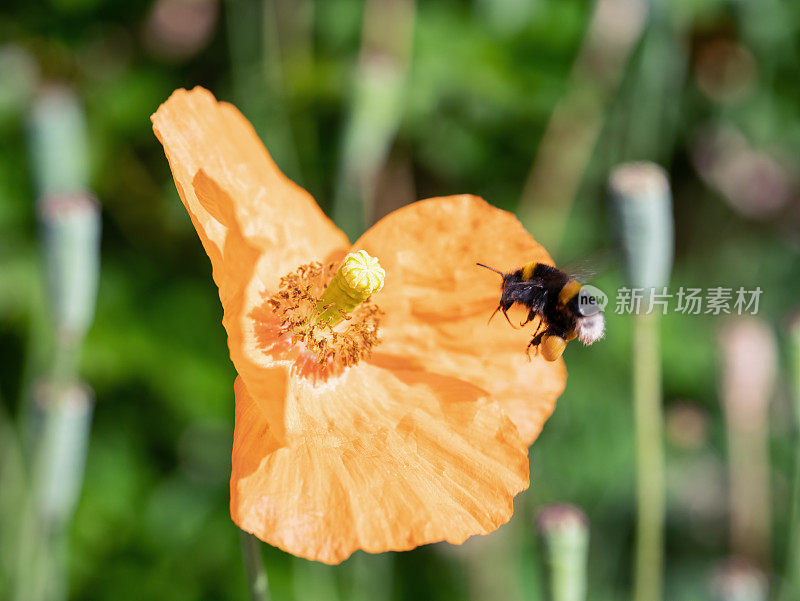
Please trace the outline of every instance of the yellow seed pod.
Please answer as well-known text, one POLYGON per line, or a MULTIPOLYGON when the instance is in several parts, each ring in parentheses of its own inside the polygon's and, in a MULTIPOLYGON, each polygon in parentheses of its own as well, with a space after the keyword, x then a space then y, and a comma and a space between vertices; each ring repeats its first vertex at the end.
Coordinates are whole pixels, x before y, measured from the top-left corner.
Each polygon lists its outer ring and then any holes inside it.
POLYGON ((563 338, 559 336, 544 336, 541 346, 542 355, 544 359, 551 362, 557 360, 563 353, 566 347, 567 341, 563 338))
POLYGON ((337 272, 317 303, 317 322, 333 326, 341 322, 343 318, 371 296, 382 289, 385 277, 385 270, 380 266, 377 258, 370 256, 364 249, 351 253, 346 256, 337 272))
POLYGON ((370 256, 364 249, 349 254, 345 258, 340 268, 340 272, 355 295, 366 298, 382 289, 385 277, 385 271, 380 265, 377 258, 370 256))

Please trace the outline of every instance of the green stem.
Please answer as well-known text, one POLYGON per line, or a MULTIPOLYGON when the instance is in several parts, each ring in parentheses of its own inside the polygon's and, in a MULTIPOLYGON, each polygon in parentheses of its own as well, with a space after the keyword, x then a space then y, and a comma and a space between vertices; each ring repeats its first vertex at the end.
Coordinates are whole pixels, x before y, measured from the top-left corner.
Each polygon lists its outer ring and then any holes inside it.
POLYGON ((787 558, 785 569, 786 579, 783 583, 780 592, 779 601, 790 601, 797 598, 800 593, 800 314, 794 318, 789 330, 790 334, 790 366, 789 370, 792 380, 792 395, 794 403, 794 463, 793 486, 791 501, 791 511, 789 525, 789 537, 787 558))
POLYGON ((800 439, 800 435, 796 434, 794 462, 793 489, 791 498, 792 504, 790 519, 790 529, 786 567, 785 571, 786 579, 782 584, 781 593, 779 597, 779 601, 790 601, 797 598, 800 593, 800 439))
MULTIPOLYGON (((663 563, 662 549, 665 506, 663 427, 660 358, 659 313, 641 314, 637 313, 633 318, 633 387, 637 460, 637 528, 634 585, 634 601, 657 601, 661 598, 663 563)), ((652 163, 625 163, 614 169, 608 180, 613 210, 619 231, 621 247, 625 262, 628 286, 653 294, 668 283, 673 259, 674 229, 671 204, 671 195, 667 175, 661 167, 652 163)))
POLYGON ((637 468, 637 504, 638 508, 634 586, 634 601, 657 601, 661 598, 662 580, 662 565, 663 529, 665 518, 665 491, 663 435, 663 419, 661 405, 661 376, 659 346, 660 339, 659 330, 660 323, 659 314, 637 315, 634 320, 633 363, 633 384, 636 430, 637 468))
POLYGON ((242 551, 246 574, 248 582, 248 587, 252 601, 270 601, 268 586, 268 577, 265 569, 261 552, 261 542, 253 535, 244 531, 240 531, 242 551))
POLYGON ((374 218, 375 191, 379 174, 386 161, 402 117, 410 60, 416 11, 416 0, 368 0, 364 3, 362 35, 362 45, 358 67, 352 87, 353 91, 349 117, 345 128, 341 154, 341 162, 332 211, 332 218, 351 240, 357 239, 374 218))
POLYGON ((318 322, 334 326, 343 320, 344 316, 352 311, 369 297, 368 293, 364 294, 350 286, 339 270, 323 293, 318 303, 318 322))
POLYGON ((57 338, 55 346, 51 365, 50 380, 51 385, 54 390, 66 390, 70 387, 75 385, 78 380, 81 348, 82 341, 76 337, 63 335, 57 338))

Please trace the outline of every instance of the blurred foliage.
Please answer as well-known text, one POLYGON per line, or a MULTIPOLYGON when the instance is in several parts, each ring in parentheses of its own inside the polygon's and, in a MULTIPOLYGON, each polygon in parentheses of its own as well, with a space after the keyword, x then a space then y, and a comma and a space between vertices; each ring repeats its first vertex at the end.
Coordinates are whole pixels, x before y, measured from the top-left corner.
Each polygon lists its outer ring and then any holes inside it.
MULTIPOLYGON (((164 155, 150 128, 149 116, 175 87, 202 85, 235 104, 250 118, 279 165, 330 210, 361 40, 362 1, 217 0, 5 0, 0 15, 0 391, 3 422, 19 418, 34 375, 41 372, 48 330, 26 129, 30 100, 44 82, 67 83, 84 99, 90 135, 91 184, 103 207, 102 269, 96 319, 82 359, 82 374, 95 390, 97 400, 83 492, 71 535, 71 593, 73 599, 245 599, 246 591, 237 534, 227 511, 234 377, 208 261, 177 197, 164 155)), ((568 219, 567 239, 555 257, 558 262, 604 253, 612 244, 603 189, 609 168, 622 160, 653 159, 668 169, 673 187, 676 225, 676 263, 671 287, 762 287, 761 315, 780 333, 800 294, 800 77, 800 4, 791 0, 652 0, 650 19, 603 114, 602 129, 568 219)), ((401 120, 376 191, 377 203, 401 189, 418 198, 464 192, 479 194, 503 209, 514 210, 549 118, 568 86, 570 73, 594 5, 584 0, 439 0, 417 4, 412 55, 401 120)), ((542 599, 542 581, 531 517, 544 503, 569 502, 584 508, 591 522, 590 599, 620 599, 630 587, 634 465, 629 380, 630 320, 608 308, 608 338, 590 349, 572 344, 566 357, 570 372, 567 390, 532 451, 532 488, 519 497, 512 525, 503 528, 518 579, 496 597, 542 599)), ((725 440, 719 400, 716 337, 721 317, 672 313, 662 319, 666 411, 687 400, 701 423, 701 435, 692 447, 668 438, 669 493, 666 573, 668 599, 708 599, 708 572, 728 551, 726 523, 725 440)), ((394 555, 391 599, 468 598, 478 572, 492 569, 496 557, 438 545, 394 555)), ((792 453, 791 408, 782 383, 771 409, 774 513, 773 583, 780 584, 785 558, 792 453)), ((275 601, 296 598, 298 575, 314 574, 347 598, 382 559, 359 553, 340 568, 314 567, 269 547, 265 552, 275 601)), ((621 286, 621 272, 613 264, 593 282, 607 292, 621 286)), ((525 224, 537 236, 537 222, 525 224)))

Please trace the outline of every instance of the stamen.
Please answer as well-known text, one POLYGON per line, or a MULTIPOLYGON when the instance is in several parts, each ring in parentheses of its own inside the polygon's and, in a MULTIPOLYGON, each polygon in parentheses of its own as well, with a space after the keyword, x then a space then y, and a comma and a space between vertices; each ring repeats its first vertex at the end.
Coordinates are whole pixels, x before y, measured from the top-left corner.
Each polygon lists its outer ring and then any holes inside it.
POLYGON ((371 302, 370 296, 382 288, 385 275, 377 260, 363 250, 347 255, 337 271, 334 264, 310 263, 283 277, 280 283, 280 289, 252 312, 251 316, 256 322, 256 332, 264 350, 277 357, 293 360, 298 373, 315 378, 329 376, 355 364, 370 354, 372 349, 378 342, 378 328, 382 314, 381 310, 371 302))

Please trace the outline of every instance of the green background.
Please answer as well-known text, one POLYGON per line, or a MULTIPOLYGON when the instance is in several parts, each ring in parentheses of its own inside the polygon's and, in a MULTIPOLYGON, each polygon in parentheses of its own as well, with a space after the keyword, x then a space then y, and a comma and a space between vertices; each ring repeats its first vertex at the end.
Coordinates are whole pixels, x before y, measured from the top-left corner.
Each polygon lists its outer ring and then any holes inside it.
MULTIPOLYGON (((372 218, 415 198, 468 192, 515 212, 551 116, 570 98, 578 99, 567 128, 553 139, 567 164, 584 128, 599 127, 585 163, 570 173, 578 188, 557 215, 567 224, 562 241, 552 233, 549 198, 534 198, 524 223, 561 264, 596 256, 601 267, 592 283, 609 292, 624 284, 605 199, 609 169, 626 160, 653 159, 668 170, 674 196, 676 255, 671 287, 762 287, 759 316, 773 330, 781 353, 769 421, 772 558, 766 568, 777 591, 785 575, 795 433, 785 332, 800 291, 800 76, 800 3, 784 0, 680 0, 650 3, 649 18, 622 58, 618 76, 604 77, 606 52, 617 38, 586 41, 595 4, 577 0, 420 1, 413 6, 410 56, 390 57, 403 75, 399 86, 364 86, 359 61, 371 48, 364 40, 364 4, 356 0, 187 1, 182 8, 207 24, 173 16, 156 25, 157 3, 141 0, 5 0, 0 11, 0 393, 5 419, 20 425, 32 383, 48 364, 48 316, 35 204, 38 191, 28 133, 31 103, 46 83, 71 86, 86 109, 89 186, 102 204, 102 261, 96 317, 82 354, 81 372, 97 396, 83 489, 69 535, 70 596, 75 599, 246 599, 238 536, 227 510, 233 415, 233 377, 210 266, 174 189, 166 160, 148 118, 175 88, 203 85, 244 111, 285 173, 309 190, 329 214, 340 197, 348 220, 346 173, 375 158, 347 141, 362 135, 383 149, 372 218), (729 133, 715 159, 702 154, 717 132, 729 133), (174 49, 180 34, 190 37, 189 49, 174 49), (733 160, 721 151, 739 148, 733 160), (171 30, 177 21, 190 33, 171 30)), ((359 553, 338 568, 312 564, 264 546, 273 599, 542 599, 544 575, 533 517, 547 504, 567 501, 584 509, 591 523, 589 599, 623 599, 630 589, 635 510, 630 319, 609 308, 607 338, 589 349, 573 343, 565 355, 570 374, 566 391, 531 453, 532 487, 518 498, 512 523, 493 536, 461 548, 439 545, 375 557, 359 553)), ((667 599, 711 599, 712 572, 729 556, 726 433, 720 390, 719 316, 670 314, 663 319, 663 386, 668 425, 667 599), (689 424, 670 417, 689 403, 689 424), (700 431, 689 444, 679 434, 692 426, 700 431)), ((372 34, 389 38, 398 32, 384 2, 373 2, 372 34)), ((631 17, 626 3, 610 25, 631 17)))

